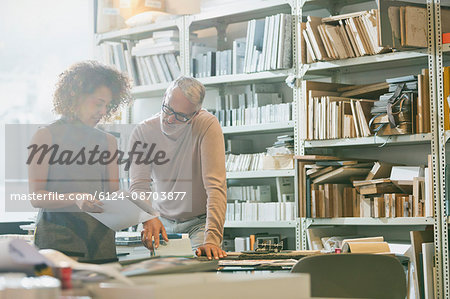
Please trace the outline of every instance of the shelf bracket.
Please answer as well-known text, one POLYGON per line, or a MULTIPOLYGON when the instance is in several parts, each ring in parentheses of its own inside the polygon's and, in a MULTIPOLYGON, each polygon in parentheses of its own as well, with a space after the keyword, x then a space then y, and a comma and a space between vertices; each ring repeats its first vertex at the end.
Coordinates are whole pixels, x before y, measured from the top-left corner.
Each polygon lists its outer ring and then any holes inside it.
POLYGON ((215 25, 215 26, 217 33, 217 49, 220 51, 226 50, 227 44, 226 46, 227 38, 226 33, 228 25, 227 23, 221 22, 217 22, 215 25))
POLYGON ((303 80, 303 78, 309 70, 310 69, 310 65, 301 65, 299 71, 299 79, 302 80, 303 80))

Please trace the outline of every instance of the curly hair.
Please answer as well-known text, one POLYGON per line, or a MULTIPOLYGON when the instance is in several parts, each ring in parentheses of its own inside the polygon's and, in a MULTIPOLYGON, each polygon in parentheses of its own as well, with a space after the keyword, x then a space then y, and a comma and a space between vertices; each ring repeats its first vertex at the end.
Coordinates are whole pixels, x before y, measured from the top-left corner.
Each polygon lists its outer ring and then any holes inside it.
POLYGON ((112 94, 112 99, 107 109, 104 119, 109 119, 122 106, 130 103, 132 98, 130 92, 130 84, 128 76, 111 67, 96 61, 89 60, 80 62, 73 65, 59 75, 59 79, 57 83, 53 98, 54 112, 58 114, 73 118, 76 118, 76 113, 79 103, 80 97, 86 95, 94 93, 98 87, 105 86, 109 88, 112 94))

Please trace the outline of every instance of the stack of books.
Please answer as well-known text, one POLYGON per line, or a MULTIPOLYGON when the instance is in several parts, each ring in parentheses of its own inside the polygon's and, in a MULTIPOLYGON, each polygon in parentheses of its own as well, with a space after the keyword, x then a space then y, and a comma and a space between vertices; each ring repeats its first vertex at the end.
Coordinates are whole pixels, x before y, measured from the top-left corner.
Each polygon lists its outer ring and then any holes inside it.
POLYGON ((241 155, 227 154, 226 157, 226 171, 229 172, 257 171, 262 169, 262 160, 265 154, 266 153, 257 153, 253 154, 239 154, 241 155))
POLYGON ((280 104, 262 106, 260 107, 238 108, 227 110, 219 110, 214 113, 223 127, 234 126, 256 125, 257 124, 269 123, 286 122, 292 120, 292 103, 284 103, 280 104))
POLYGON ((252 20, 248 22, 245 54, 244 67, 244 73, 250 73, 264 71, 290 68, 292 64, 292 16, 287 14, 277 14, 279 15, 269 16, 264 19, 256 20, 252 20))
POLYGON ((269 16, 264 19, 252 20, 248 22, 246 37, 233 40, 233 49, 226 49, 219 51, 213 48, 207 47, 201 44, 193 44, 191 50, 191 75, 197 78, 245 73, 250 73, 291 68, 292 64, 292 16, 288 14, 279 14, 277 15, 269 16))
POLYGON ((315 61, 319 61, 341 59, 378 54, 387 49, 378 45, 377 19, 377 10, 373 9, 372 10, 346 14, 324 18, 309 16, 307 22, 301 24, 302 32, 301 40, 302 46, 306 51, 302 58, 302 63, 310 63, 315 61))
POLYGON ((198 78, 236 74, 243 74, 245 51, 245 38, 240 38, 233 41, 233 48, 220 51, 214 48, 208 47, 203 44, 197 43, 191 43, 191 76, 198 78))
POLYGON ((132 81, 133 86, 137 86, 143 84, 142 79, 139 75, 137 71, 137 63, 135 57, 132 56, 131 52, 132 46, 132 42, 128 40, 124 40, 121 42, 104 42, 100 45, 100 49, 102 62, 108 65, 114 66, 119 71, 127 73, 132 81))
POLYGON ((303 123, 300 139, 316 140, 342 138, 361 137, 369 136, 373 134, 369 126, 370 116, 370 110, 377 97, 387 91, 389 86, 386 82, 362 85, 349 85, 309 81, 302 81, 301 84, 303 100, 303 106, 299 106, 300 112, 299 121, 303 123))
POLYGON ((227 200, 232 201, 237 200, 250 201, 267 202, 271 202, 271 189, 270 185, 257 185, 255 186, 229 186, 227 189, 227 200))
POLYGON ((400 166, 396 164, 379 161, 371 162, 356 160, 341 160, 335 157, 328 157, 317 156, 301 165, 302 176, 304 180, 301 201, 305 200, 305 211, 306 217, 318 218, 333 217, 432 217, 433 213, 432 197, 430 190, 430 169, 417 166, 400 166))
POLYGON ((291 221, 295 220, 297 213, 296 214, 295 202, 267 202, 263 203, 257 202, 242 202, 236 201, 233 203, 227 203, 227 207, 226 218, 227 221, 291 221))
POLYGON ((136 57, 137 71, 140 79, 141 85, 150 85, 170 82, 177 78, 181 73, 179 50, 179 33, 175 30, 171 30, 167 31, 160 31, 154 32, 152 37, 138 41, 131 51, 132 55, 136 57))
POLYGON ((277 136, 277 139, 273 146, 268 148, 267 149, 268 154, 273 156, 278 155, 289 155, 294 153, 294 136, 292 135, 280 135, 282 136, 277 136))
POLYGON ((218 96, 216 99, 216 109, 214 113, 223 127, 230 126, 235 126, 252 125, 266 123, 283 122, 292 120, 292 103, 282 103, 283 100, 280 94, 275 92, 247 92, 240 94, 230 94, 223 96, 218 96))

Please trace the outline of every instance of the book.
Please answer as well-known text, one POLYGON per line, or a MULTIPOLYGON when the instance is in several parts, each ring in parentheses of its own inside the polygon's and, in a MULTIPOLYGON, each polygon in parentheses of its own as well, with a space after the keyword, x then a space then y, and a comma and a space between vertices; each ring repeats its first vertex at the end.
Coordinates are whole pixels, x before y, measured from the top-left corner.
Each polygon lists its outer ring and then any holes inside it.
POLYGON ((306 30, 310 44, 311 44, 311 50, 314 54, 314 57, 317 57, 318 60, 324 60, 327 56, 327 55, 324 44, 321 38, 319 33, 318 26, 322 23, 322 19, 319 17, 308 16, 308 20, 306 24, 306 30))
POLYGON ((416 270, 414 273, 415 279, 418 285, 418 289, 416 289, 416 298, 425 298, 425 290, 423 282, 424 282, 424 273, 423 264, 420 258, 422 254, 422 243, 432 243, 434 238, 432 230, 426 230, 424 231, 411 231, 410 235, 412 247, 412 261, 414 264, 416 270))
POLYGON ((426 243, 422 243, 422 251, 423 269, 424 287, 424 291, 425 299, 430 299, 435 298, 434 291, 434 273, 433 275, 435 265, 434 261, 435 255, 435 247, 433 242, 428 242, 426 243))
POLYGON ((427 10, 426 8, 410 6, 405 6, 400 11, 401 15, 400 16, 401 24, 403 24, 401 38, 401 45, 404 47, 420 47, 427 48, 428 23, 427 10))
POLYGON ((351 177, 366 176, 370 169, 368 168, 358 168, 350 166, 345 166, 338 168, 320 176, 312 180, 314 184, 335 183, 349 183, 351 177))
POLYGON ((390 176, 392 168, 395 164, 385 162, 377 161, 374 164, 374 165, 367 176, 365 180, 367 181, 377 179, 386 178, 390 176))
POLYGON ((239 74, 244 72, 245 52, 246 43, 245 38, 240 38, 242 39, 237 39, 233 41, 233 52, 232 50, 233 56, 233 60, 232 64, 233 68, 233 74, 239 74))

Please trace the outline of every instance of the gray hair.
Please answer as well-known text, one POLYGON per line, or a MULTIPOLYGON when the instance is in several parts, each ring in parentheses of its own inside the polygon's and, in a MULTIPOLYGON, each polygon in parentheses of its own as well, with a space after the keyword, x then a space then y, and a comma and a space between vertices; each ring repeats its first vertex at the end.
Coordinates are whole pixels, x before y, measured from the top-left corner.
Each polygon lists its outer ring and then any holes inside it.
POLYGON ((191 103, 195 105, 197 109, 201 108, 205 95, 205 88, 203 84, 196 79, 192 77, 184 76, 180 76, 170 84, 165 93, 164 98, 170 95, 175 88, 179 87, 183 94, 191 103))

